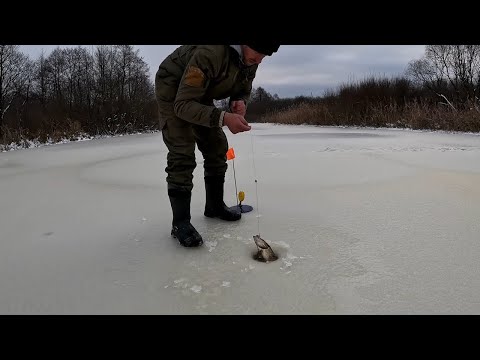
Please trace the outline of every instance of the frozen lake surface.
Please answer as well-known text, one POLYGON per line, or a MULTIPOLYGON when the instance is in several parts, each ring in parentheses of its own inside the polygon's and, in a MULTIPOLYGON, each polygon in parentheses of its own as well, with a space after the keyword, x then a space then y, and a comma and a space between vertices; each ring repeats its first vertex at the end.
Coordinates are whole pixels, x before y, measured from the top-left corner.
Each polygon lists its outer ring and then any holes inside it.
MULTIPOLYGON (((476 134, 459 134, 390 129, 372 129, 254 124, 252 132, 233 135, 224 128, 235 155, 236 186, 247 194, 244 203, 255 207, 234 224, 203 217, 204 197, 202 158, 198 151, 192 202, 192 222, 204 238, 205 245, 197 249, 182 248, 170 235, 171 213, 165 183, 166 149, 159 133, 75 142, 0 153, 0 314, 480 314, 480 136, 476 134), (266 264, 255 261, 253 235, 260 233, 279 255, 279 260, 266 264), (255 178, 258 182, 258 204, 256 196, 255 178)), ((224 200, 231 206, 236 202, 232 161, 228 163, 224 200)))

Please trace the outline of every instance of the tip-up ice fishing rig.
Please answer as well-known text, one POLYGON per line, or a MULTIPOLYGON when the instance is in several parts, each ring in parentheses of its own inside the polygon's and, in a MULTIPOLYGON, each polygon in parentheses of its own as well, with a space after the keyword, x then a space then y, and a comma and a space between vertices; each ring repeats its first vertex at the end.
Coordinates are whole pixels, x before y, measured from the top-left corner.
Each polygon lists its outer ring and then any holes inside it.
MULTIPOLYGON (((256 175, 256 171, 254 159, 253 138, 251 135, 252 145, 252 155, 254 176, 255 180, 256 200, 257 216, 258 234, 253 236, 259 252, 268 250, 271 254, 268 258, 272 261, 276 260, 278 258, 271 248, 266 242, 260 235, 260 217, 258 209, 258 183, 256 175), (267 248, 263 249, 258 247, 258 241, 262 240, 267 248)), ((232 160, 236 197, 237 201, 237 205, 230 207, 230 209, 244 213, 252 211, 254 207, 242 203, 245 198, 245 194, 243 190, 239 192, 237 188, 235 168, 234 160, 236 156, 233 147, 228 149, 227 154, 226 152, 227 160, 232 160)), ((265 256, 261 257, 256 257, 260 262, 265 256)))

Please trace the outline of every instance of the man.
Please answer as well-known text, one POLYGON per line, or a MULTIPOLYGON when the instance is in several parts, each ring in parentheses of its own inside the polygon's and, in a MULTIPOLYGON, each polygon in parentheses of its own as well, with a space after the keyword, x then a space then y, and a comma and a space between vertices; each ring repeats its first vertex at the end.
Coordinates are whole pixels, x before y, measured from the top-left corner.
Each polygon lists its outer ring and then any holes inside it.
POLYGON ((155 90, 163 139, 168 149, 166 172, 167 176, 168 192, 173 215, 171 235, 187 248, 203 245, 203 239, 191 223, 190 205, 193 186, 193 172, 196 166, 195 155, 195 143, 204 157, 204 177, 206 196, 204 215, 208 217, 217 218, 227 221, 235 221, 241 219, 241 213, 230 210, 223 201, 225 175, 227 168, 226 153, 228 149, 228 142, 222 127, 226 125, 234 135, 251 129, 244 117, 258 66, 265 56, 270 56, 279 49, 279 45, 183 45, 174 50, 160 65, 155 78, 155 90), (229 98, 229 111, 224 111, 214 106, 214 101, 229 98))

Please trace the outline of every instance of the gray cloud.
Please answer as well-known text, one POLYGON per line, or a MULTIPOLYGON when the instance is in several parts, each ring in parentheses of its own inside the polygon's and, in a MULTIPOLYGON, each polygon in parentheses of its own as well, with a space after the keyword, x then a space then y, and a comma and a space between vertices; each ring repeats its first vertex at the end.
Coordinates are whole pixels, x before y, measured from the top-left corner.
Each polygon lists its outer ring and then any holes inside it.
MULTIPOLYGON (((262 87, 272 94, 277 94, 281 97, 292 97, 302 95, 322 95, 325 90, 333 90, 342 84, 362 80, 367 77, 389 77, 402 75, 410 61, 421 58, 424 54, 425 45, 282 45, 277 53, 270 57, 266 57, 260 66, 253 87, 262 87)), ((149 66, 152 79, 161 61, 179 45, 135 45, 139 52, 149 66)), ((47 54, 57 47, 73 47, 79 45, 22 45, 21 50, 33 58, 37 58, 43 48, 47 54)))

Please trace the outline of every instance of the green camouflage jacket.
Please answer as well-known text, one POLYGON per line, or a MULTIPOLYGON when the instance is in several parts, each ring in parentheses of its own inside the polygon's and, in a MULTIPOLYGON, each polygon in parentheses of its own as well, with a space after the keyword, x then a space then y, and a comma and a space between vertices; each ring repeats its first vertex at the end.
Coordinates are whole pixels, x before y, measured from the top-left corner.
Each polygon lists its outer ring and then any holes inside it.
POLYGON ((223 111, 214 105, 214 101, 228 98, 232 101, 237 100, 244 100, 247 106, 252 88, 252 83, 255 77, 258 65, 248 66, 244 65, 238 51, 234 45, 181 45, 160 64, 155 77, 155 89, 157 102, 161 111, 172 107, 176 116, 190 122, 209 127, 216 127, 223 126, 223 111))

